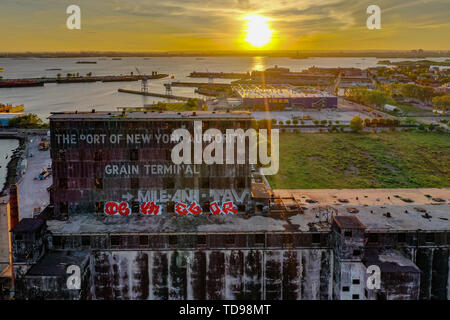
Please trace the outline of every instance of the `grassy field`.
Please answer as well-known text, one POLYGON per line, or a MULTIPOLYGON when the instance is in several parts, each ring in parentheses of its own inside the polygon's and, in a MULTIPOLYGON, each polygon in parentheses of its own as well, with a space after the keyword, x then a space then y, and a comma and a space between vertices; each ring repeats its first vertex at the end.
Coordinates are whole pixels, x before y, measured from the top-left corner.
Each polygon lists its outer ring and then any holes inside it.
POLYGON ((325 133, 321 134, 299 133, 280 133, 280 168, 277 175, 267 177, 272 188, 404 188, 427 187, 450 187, 450 133, 391 132, 382 133, 325 133))

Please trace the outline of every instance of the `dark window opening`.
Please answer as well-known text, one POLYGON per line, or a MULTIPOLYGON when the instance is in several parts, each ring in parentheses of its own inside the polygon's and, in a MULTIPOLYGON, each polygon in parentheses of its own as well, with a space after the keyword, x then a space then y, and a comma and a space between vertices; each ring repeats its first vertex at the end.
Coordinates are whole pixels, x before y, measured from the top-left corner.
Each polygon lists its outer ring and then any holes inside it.
POLYGON ((293 238, 292 234, 285 234, 284 237, 284 241, 286 245, 292 245, 293 243, 293 238))
POLYGON ((62 202, 64 203, 60 203, 60 213, 67 214, 68 212, 68 206, 67 202, 62 202))
POLYGON ((95 189, 100 190, 104 189, 103 188, 103 179, 101 178, 95 178, 94 182, 95 188, 95 189))
POLYGON ((313 233, 312 236, 312 243, 315 244, 320 244, 321 240, 320 234, 316 233, 313 233))
POLYGON ((167 213, 173 213, 174 211, 175 204, 174 201, 168 201, 166 207, 167 213))
POLYGON ((16 234, 15 236, 15 240, 19 240, 17 241, 23 240, 23 235, 21 234, 16 234))
POLYGON ((139 178, 131 178, 131 189, 139 189, 139 178))
POLYGON ((237 181, 237 188, 240 189, 244 189, 246 186, 246 179, 244 178, 238 178, 237 181))
POLYGON ((353 256, 360 256, 361 255, 361 251, 359 250, 354 250, 353 252, 353 256))
POLYGON ((174 189, 175 187, 174 179, 172 178, 165 178, 163 182, 164 185, 163 186, 164 189, 174 189))
POLYGON ((96 209, 96 213, 103 213, 104 209, 104 202, 96 202, 95 205, 96 209))
POLYGON ((131 205, 132 213, 139 213, 140 211, 140 203, 135 201, 133 201, 131 205))
POLYGON ((167 149, 165 153, 166 153, 165 157, 165 161, 166 159, 167 161, 172 159, 171 156, 171 150, 167 149))
POLYGON ((82 236, 81 238, 82 246, 90 246, 91 242, 90 236, 82 236))
POLYGON ((373 233, 369 233, 368 240, 369 243, 377 243, 378 241, 378 234, 373 233))
POLYGON ((435 242, 435 234, 433 233, 427 233, 426 236, 426 242, 433 243, 435 242))
POLYGON ((62 241, 62 237, 60 236, 53 236, 52 241, 53 245, 56 246, 61 246, 62 241))
POLYGON ((139 238, 139 244, 142 245, 147 245, 149 244, 149 240, 148 236, 144 235, 140 235, 139 238))
POLYGON ((206 245, 206 235, 198 235, 197 238, 197 245, 206 245))
POLYGON ((94 157, 94 161, 102 161, 103 155, 102 157, 103 153, 101 149, 100 149, 96 151, 95 150, 94 157))
POLYGON ((134 150, 130 150, 130 160, 133 161, 138 161, 139 159, 139 151, 136 149, 132 149, 134 150))
POLYGON ((118 236, 111 236, 111 246, 118 246, 120 243, 120 237, 118 236))
POLYGON ((245 212, 246 210, 246 206, 243 204, 239 204, 237 205, 238 209, 238 212, 245 212))
POLYGON ((260 245, 264 245, 265 243, 265 235, 263 234, 259 234, 255 235, 255 244, 260 245))
POLYGON ((404 233, 399 233, 398 236, 398 242, 401 243, 405 243, 406 241, 406 234, 404 233))
POLYGON ((359 300, 359 294, 353 294, 352 297, 353 300, 359 300))
POLYGON ((169 237, 169 245, 177 245, 178 243, 178 237, 174 235, 170 236, 169 237))
POLYGON ((57 160, 60 161, 66 161, 66 151, 64 150, 59 150, 57 154, 57 160))
POLYGON ((60 178, 59 181, 59 188, 62 189, 67 189, 68 187, 68 183, 67 178, 60 178))
POLYGON ((204 202, 203 203, 202 201, 201 206, 203 210, 203 212, 210 212, 210 202, 206 201, 204 202))
POLYGON ((345 237, 352 237, 352 231, 345 231, 344 234, 345 237))
POLYGON ((201 178, 201 183, 200 181, 201 185, 200 188, 202 189, 206 189, 210 188, 210 182, 209 178, 201 178))
POLYGON ((342 289, 343 292, 349 292, 350 291, 350 287, 348 286, 343 286, 342 289))
POLYGON ((233 235, 226 235, 225 238, 225 244, 228 245, 234 245, 235 243, 235 236, 233 235))
POLYGON ((367 299, 368 297, 368 290, 366 289, 364 290, 365 296, 367 299))
POLYGON ((354 285, 359 285, 360 283, 360 279, 353 279, 352 282, 354 285))

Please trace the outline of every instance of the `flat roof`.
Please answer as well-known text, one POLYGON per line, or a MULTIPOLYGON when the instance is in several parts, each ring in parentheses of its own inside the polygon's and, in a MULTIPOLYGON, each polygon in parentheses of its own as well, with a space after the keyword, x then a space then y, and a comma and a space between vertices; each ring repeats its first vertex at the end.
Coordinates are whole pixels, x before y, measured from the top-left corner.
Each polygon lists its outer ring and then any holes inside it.
POLYGON ((76 265, 80 267, 85 263, 87 263, 87 260, 90 255, 89 251, 71 250, 57 250, 53 251, 49 251, 37 264, 33 265, 27 273, 26 276, 58 276, 67 277, 67 267, 71 265, 76 265))
MULTIPOLYGON (((415 231, 419 229, 425 231, 450 231, 450 188, 432 189, 336 189, 274 190, 274 194, 283 198, 284 203, 289 203, 289 199, 295 198, 304 209, 304 214, 296 214, 287 218, 291 225, 297 225, 300 232, 311 232, 312 225, 317 231, 329 231, 331 227, 331 213, 328 222, 321 216, 320 211, 334 212, 339 216, 356 216, 369 232, 415 231), (440 202, 434 200, 444 200, 440 202)), ((228 233, 251 232, 282 232, 293 230, 286 220, 272 216, 255 215, 248 217, 243 215, 217 216, 206 215, 198 216, 171 216, 167 215, 143 217, 132 216, 128 217, 112 216, 99 219, 92 213, 71 215, 68 221, 61 221, 51 220, 47 221, 48 229, 54 234, 133 233, 228 233)))
POLYGON ((365 227, 359 220, 356 216, 333 216, 334 220, 341 229, 365 229, 365 227))
POLYGON ((288 85, 237 85, 232 88, 238 93, 241 98, 290 98, 313 97, 336 97, 326 92, 313 89, 301 89, 288 85))
POLYGON ((70 111, 68 112, 53 112, 49 118, 51 120, 132 120, 145 120, 186 119, 193 120, 198 119, 202 120, 206 119, 223 120, 250 120, 252 117, 250 112, 244 111, 232 111, 228 112, 222 111, 145 111, 147 112, 141 111, 125 112, 125 117, 123 113, 118 111, 75 112, 70 111))

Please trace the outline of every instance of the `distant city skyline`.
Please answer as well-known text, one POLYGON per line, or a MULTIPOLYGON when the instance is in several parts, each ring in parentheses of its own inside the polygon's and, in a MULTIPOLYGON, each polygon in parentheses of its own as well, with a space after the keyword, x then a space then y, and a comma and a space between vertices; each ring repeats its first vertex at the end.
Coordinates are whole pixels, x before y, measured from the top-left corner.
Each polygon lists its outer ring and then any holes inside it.
MULTIPOLYGON (((137 52, 168 51, 286 50, 411 50, 415 49, 434 50, 450 50, 450 7, 447 0, 421 0, 413 1, 403 0, 370 2, 354 0, 303 0, 299 1, 237 0, 170 0, 166 1, 138 0, 111 1, 101 0, 93 1, 83 0, 4 0, 0 5, 0 27, 3 31, 0 52, 51 51, 133 51, 137 52), (253 39, 249 39, 248 33, 249 25, 247 16, 259 15, 267 25, 266 39, 260 39, 258 34, 253 34, 253 39), (68 30, 66 26, 66 8, 73 3, 81 8, 81 30, 68 30), (381 9, 381 30, 369 30, 366 25, 368 5, 377 4, 381 9)), ((253 19, 257 28, 260 21, 253 19)))

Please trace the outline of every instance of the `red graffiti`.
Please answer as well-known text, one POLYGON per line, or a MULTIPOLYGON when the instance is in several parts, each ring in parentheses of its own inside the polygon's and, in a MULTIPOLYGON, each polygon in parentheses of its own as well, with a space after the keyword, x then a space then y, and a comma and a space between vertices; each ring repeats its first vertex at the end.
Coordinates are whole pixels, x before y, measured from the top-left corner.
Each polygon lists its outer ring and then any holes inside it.
POLYGON ((218 203, 216 202, 212 202, 210 205, 210 209, 211 213, 214 213, 212 214, 217 215, 221 213, 221 209, 218 203))
POLYGON ((232 201, 228 201, 230 202, 224 202, 221 207, 217 202, 210 203, 210 209, 211 213, 215 215, 224 214, 237 214, 238 212, 237 208, 232 201))
POLYGON ((226 214, 232 213, 233 214, 237 214, 238 212, 237 207, 232 203, 234 202, 231 201, 223 203, 222 208, 223 213, 226 214))
POLYGON ((176 203, 175 208, 174 207, 175 212, 181 215, 187 215, 189 213, 187 209, 186 210, 187 206, 187 205, 183 203, 176 203))
POLYGON ((104 209, 104 213, 108 215, 116 215, 118 214, 123 216, 127 216, 131 214, 131 211, 129 207, 127 202, 119 202, 121 203, 115 202, 107 202, 105 205, 104 209))
POLYGON ((140 213, 148 215, 159 215, 160 213, 160 206, 156 205, 153 201, 151 202, 142 202, 140 206, 140 213))
POLYGON ((194 201, 189 207, 188 210, 189 212, 195 215, 198 215, 202 213, 203 211, 201 207, 194 201))

